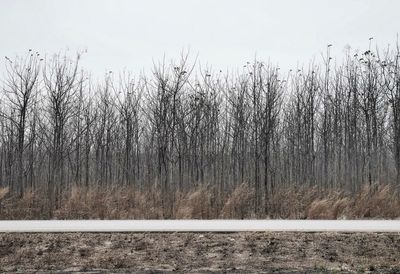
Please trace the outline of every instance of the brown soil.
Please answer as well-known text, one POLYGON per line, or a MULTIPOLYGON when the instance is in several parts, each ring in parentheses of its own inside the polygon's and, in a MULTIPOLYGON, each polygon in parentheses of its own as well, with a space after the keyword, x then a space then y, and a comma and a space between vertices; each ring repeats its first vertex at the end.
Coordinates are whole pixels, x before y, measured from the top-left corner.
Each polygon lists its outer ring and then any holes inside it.
POLYGON ((19 272, 23 273, 36 271, 48 273, 61 272, 66 273, 91 271, 92 273, 113 272, 121 273, 126 272, 162 272, 175 271, 196 273, 211 272, 242 272, 311 273, 400 273, 400 233, 270 233, 252 233, 247 233, 55 233, 51 234, 41 233, 6 233, 0 234, 0 272, 19 272))

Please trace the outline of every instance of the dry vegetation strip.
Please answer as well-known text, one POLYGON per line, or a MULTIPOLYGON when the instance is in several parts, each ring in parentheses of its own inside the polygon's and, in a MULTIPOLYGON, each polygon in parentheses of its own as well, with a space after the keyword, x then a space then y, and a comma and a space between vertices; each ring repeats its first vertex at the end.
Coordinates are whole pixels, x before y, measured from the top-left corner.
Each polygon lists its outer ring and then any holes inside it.
POLYGON ((339 189, 323 190, 315 188, 297 187, 279 188, 267 202, 268 212, 254 212, 254 190, 246 185, 240 185, 233 192, 223 195, 219 195, 211 188, 204 186, 187 193, 175 192, 174 198, 167 203, 161 199, 161 192, 155 189, 147 191, 137 191, 132 188, 93 188, 89 189, 77 188, 65 192, 55 207, 50 208, 45 196, 39 192, 26 192, 20 199, 7 192, 7 189, 0 189, 0 219, 146 219, 216 219, 221 218, 234 219, 257 218, 319 219, 361 219, 366 218, 391 219, 400 218, 400 195, 397 189, 390 185, 365 186, 357 192, 353 193, 339 189))
POLYGON ((0 234, 0 272, 17 271, 25 273, 31 271, 64 272, 96 270, 99 272, 106 269, 115 272, 131 273, 180 271, 188 273, 224 271, 246 273, 274 272, 279 273, 298 273, 302 271, 308 273, 400 273, 400 233, 356 233, 350 234, 338 233, 242 233, 69 233, 47 234, 43 233, 9 234, 0 234))

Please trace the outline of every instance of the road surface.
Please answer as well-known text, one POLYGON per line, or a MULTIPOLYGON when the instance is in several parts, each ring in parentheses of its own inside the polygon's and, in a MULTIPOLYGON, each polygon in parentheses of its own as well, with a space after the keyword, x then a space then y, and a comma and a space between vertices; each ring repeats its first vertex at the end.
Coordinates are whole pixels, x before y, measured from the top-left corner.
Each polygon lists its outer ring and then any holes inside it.
POLYGON ((22 221, 0 221, 0 232, 47 232, 51 233, 56 232, 242 232, 246 231, 259 232, 265 231, 280 232, 400 232, 400 220, 36 220, 22 221))

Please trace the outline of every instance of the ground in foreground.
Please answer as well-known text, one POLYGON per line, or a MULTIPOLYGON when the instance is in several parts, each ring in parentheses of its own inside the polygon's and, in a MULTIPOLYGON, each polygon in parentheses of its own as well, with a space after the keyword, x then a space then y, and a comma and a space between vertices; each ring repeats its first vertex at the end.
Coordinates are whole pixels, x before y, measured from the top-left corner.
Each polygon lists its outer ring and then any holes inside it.
POLYGON ((217 272, 221 271, 238 272, 315 273, 400 273, 400 233, 304 233, 272 232, 241 232, 237 233, 21 233, 0 233, 0 272, 7 272, 78 272, 93 271, 94 273, 106 271, 113 272, 166 272, 171 271, 192 272, 217 272))

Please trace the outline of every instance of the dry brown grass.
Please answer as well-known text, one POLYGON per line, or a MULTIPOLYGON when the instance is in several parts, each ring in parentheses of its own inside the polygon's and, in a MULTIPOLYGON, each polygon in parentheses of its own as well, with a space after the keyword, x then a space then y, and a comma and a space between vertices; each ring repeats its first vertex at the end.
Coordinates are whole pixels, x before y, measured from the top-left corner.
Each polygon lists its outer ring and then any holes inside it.
POLYGON ((242 184, 237 187, 226 200, 219 216, 223 218, 233 219, 237 219, 254 218, 255 214, 252 209, 254 198, 254 189, 249 188, 247 184, 242 184))
POLYGON ((0 191, 0 219, 43 219, 46 215, 42 214, 45 208, 42 197, 33 192, 29 190, 25 192, 21 198, 13 197, 9 192, 8 188, 2 188, 0 191))
POLYGON ((49 212, 47 198, 40 192, 27 191, 22 198, 13 197, 6 189, 0 189, 0 219, 46 219, 50 218, 61 219, 163 219, 167 218, 178 219, 206 219, 225 218, 236 219, 263 218, 306 219, 344 219, 383 218, 394 219, 400 217, 400 195, 398 190, 390 185, 383 185, 365 186, 356 193, 338 189, 332 190, 322 190, 315 187, 284 187, 277 189, 271 197, 265 203, 268 207, 266 213, 260 213, 264 210, 254 210, 254 190, 246 184, 242 184, 222 198, 210 186, 201 186, 191 191, 185 193, 181 192, 174 193, 168 200, 162 200, 160 191, 156 189, 151 189, 147 191, 139 191, 129 187, 113 188, 74 188, 64 193, 57 202, 57 207, 50 210, 49 212))
POLYGON ((159 192, 152 190, 145 192, 141 192, 131 189, 123 187, 124 188, 109 188, 105 189, 99 188, 86 189, 74 188, 68 193, 65 193, 60 203, 62 205, 58 209, 54 210, 54 217, 58 219, 163 219, 162 205, 159 192))
POLYGON ((0 203, 2 199, 8 194, 9 190, 9 188, 7 187, 3 188, 0 188, 0 203))
POLYGON ((307 218, 312 219, 341 219, 345 218, 350 219, 366 219, 370 218, 381 219, 385 218, 390 219, 400 218, 400 193, 396 188, 390 185, 374 185, 372 186, 364 185, 361 190, 353 194, 345 191, 339 191, 331 192, 324 197, 319 198, 313 201, 308 208, 307 213, 307 218))
POLYGON ((174 209, 174 217, 178 219, 206 219, 212 217, 215 213, 212 208, 212 197, 211 193, 206 186, 202 186, 197 189, 186 194, 180 193, 176 196, 180 198, 178 198, 174 209))

